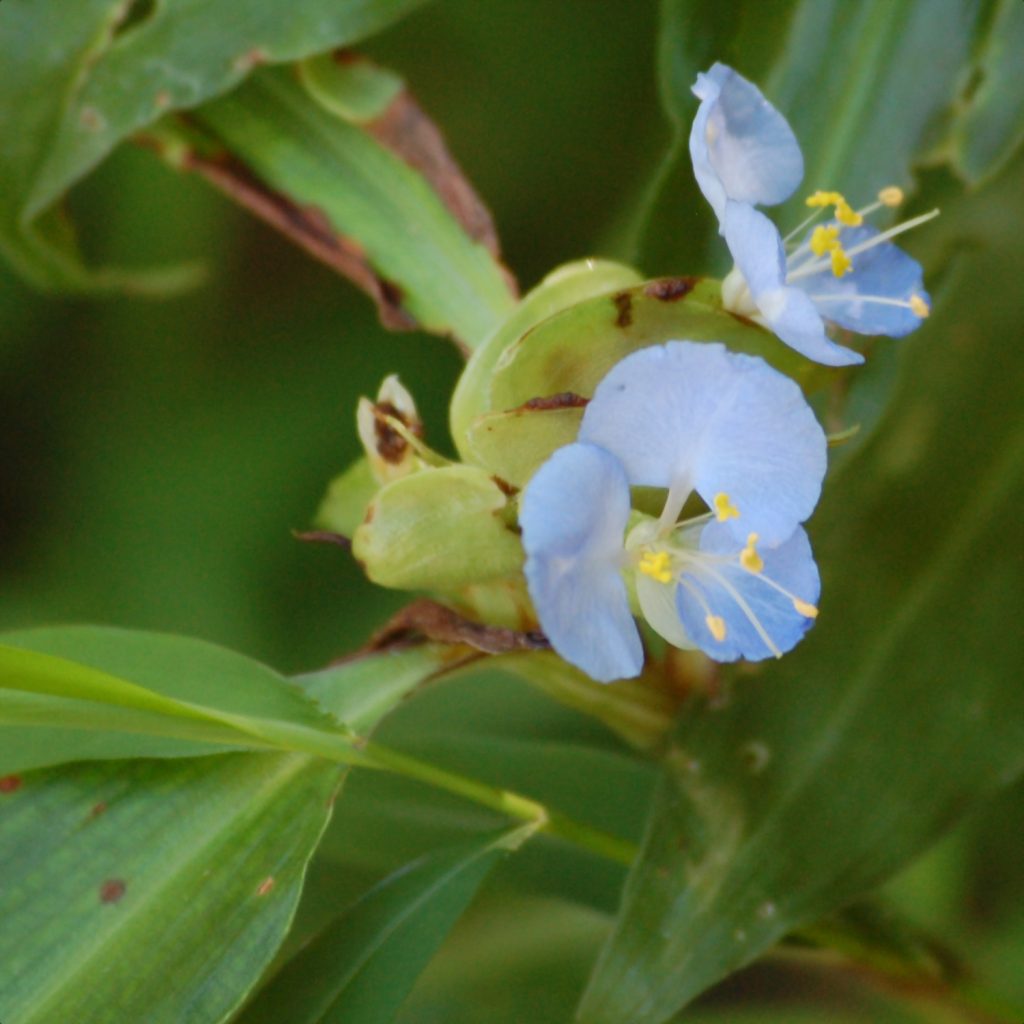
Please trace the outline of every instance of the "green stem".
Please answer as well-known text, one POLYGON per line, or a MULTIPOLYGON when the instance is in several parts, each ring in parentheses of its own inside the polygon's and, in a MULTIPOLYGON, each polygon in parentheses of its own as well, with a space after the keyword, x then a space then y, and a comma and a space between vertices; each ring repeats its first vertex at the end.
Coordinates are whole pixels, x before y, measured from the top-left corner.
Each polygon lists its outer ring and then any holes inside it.
POLYGON ((507 815, 527 821, 539 822, 543 831, 585 848, 598 855, 627 866, 632 865, 638 849, 631 843, 574 820, 548 808, 544 804, 514 792, 493 787, 474 779, 456 774, 374 743, 368 743, 363 749, 363 766, 392 772, 450 792, 507 815))

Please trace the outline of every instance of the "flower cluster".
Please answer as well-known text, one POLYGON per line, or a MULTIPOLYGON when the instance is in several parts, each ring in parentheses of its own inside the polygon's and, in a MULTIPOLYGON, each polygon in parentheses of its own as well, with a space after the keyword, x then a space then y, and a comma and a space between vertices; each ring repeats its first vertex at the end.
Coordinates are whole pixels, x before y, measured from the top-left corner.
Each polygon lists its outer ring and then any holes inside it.
POLYGON ((754 207, 781 203, 793 193, 803 178, 803 160, 798 143, 785 119, 750 82, 726 65, 717 64, 698 78, 693 90, 701 102, 690 133, 690 151, 698 184, 713 209, 736 266, 722 285, 724 307, 762 323, 798 352, 828 366, 863 362, 862 355, 829 339, 826 328, 829 323, 859 334, 901 337, 914 330, 929 313, 931 301, 923 288, 921 266, 888 240, 936 215, 935 210, 880 233, 864 219, 879 208, 896 206, 903 200, 900 188, 884 188, 874 203, 855 211, 838 191, 816 191, 806 199, 813 214, 784 239, 769 219, 754 207), (828 208, 834 217, 826 224, 811 225, 828 208))
MULTIPOLYGON (((758 358, 729 352, 722 344, 675 341, 635 352, 610 369, 586 408, 577 442, 559 449, 537 470, 523 494, 520 511, 528 588, 542 627, 559 654, 600 682, 638 675, 645 656, 634 613, 677 648, 699 648, 717 661, 778 657, 797 644, 816 617, 820 580, 803 524, 817 503, 826 467, 826 438, 797 385, 758 358), (658 519, 631 509, 631 486, 663 488, 667 495, 658 519), (680 518, 699 498, 703 508, 689 518, 680 518)), ((757 207, 786 201, 804 177, 803 157, 789 124, 751 82, 719 63, 698 78, 694 91, 701 100, 689 140, 695 175, 736 263, 721 289, 725 309, 752 318, 809 359, 833 366, 862 362, 863 356, 833 341, 826 332, 832 324, 858 333, 902 336, 915 329, 930 309, 920 266, 888 240, 931 214, 882 233, 865 223, 870 212, 902 202, 900 189, 887 187, 870 206, 856 211, 838 191, 817 191, 807 199, 812 215, 785 239, 757 207), (824 210, 832 210, 831 220, 814 225, 824 210)))

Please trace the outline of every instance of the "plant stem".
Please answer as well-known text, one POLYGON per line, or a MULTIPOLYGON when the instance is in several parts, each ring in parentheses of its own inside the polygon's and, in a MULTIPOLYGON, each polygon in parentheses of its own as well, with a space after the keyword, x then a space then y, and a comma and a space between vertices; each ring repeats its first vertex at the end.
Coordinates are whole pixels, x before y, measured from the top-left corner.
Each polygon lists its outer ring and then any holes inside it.
POLYGON ((392 772, 450 792, 507 815, 527 821, 540 822, 543 831, 585 848, 602 857, 627 866, 633 863, 638 850, 632 843, 574 820, 548 808, 544 804, 514 792, 493 787, 479 781, 449 771, 374 743, 367 743, 363 750, 362 766, 392 772))

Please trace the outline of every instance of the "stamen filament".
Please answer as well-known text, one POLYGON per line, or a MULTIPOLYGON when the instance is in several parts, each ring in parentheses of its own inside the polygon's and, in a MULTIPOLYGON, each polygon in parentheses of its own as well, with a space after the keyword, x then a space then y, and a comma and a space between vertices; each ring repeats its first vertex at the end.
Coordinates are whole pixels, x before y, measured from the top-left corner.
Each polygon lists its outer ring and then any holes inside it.
MULTIPOLYGON (((705 564, 700 566, 712 576, 732 598, 753 626, 773 655, 777 658, 782 658, 782 653, 765 629, 756 615, 742 596, 722 574, 705 564)), ((757 578, 764 579, 760 574, 757 578)))

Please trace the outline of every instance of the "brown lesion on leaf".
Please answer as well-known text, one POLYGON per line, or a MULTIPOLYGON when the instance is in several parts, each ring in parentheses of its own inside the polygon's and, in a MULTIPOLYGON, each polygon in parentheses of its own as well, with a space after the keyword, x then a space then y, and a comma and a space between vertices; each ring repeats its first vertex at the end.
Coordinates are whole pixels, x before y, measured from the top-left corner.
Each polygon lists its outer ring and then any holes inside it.
MULTIPOLYGON (((486 247, 502 271, 511 294, 518 295, 517 281, 501 260, 499 239, 490 211, 472 187, 462 170, 448 149, 442 133, 419 105, 407 89, 402 88, 381 115, 362 126, 376 141, 399 157, 426 180, 470 238, 486 247)), ((341 50, 333 55, 338 62, 351 65, 368 59, 350 51, 341 50)))
POLYGON ((376 651, 424 640, 453 645, 464 645, 486 654, 496 655, 517 651, 550 650, 550 643, 540 631, 520 631, 483 624, 466 618, 450 608, 436 601, 425 598, 415 601, 397 613, 383 628, 373 635, 366 649, 376 651))
POLYGON ((126 893, 127 885, 124 880, 115 878, 106 880, 100 885, 99 896, 101 902, 107 904, 118 903, 126 893))
POLYGON ((20 775, 12 774, 0 777, 0 795, 7 795, 12 794, 21 788, 22 784, 22 779, 20 775))
POLYGON ((627 328, 633 323, 633 299, 632 294, 628 291, 622 291, 613 296, 613 302, 616 308, 616 316, 615 323, 618 328, 627 328))
POLYGON ((659 301, 668 302, 679 301, 691 292, 700 281, 700 277, 690 276, 680 276, 659 279, 648 283, 644 288, 644 294, 659 301))
MULTIPOLYGON (((402 293, 399 287, 376 272, 358 242, 337 233, 324 213, 316 207, 299 205, 258 178, 244 163, 222 150, 209 152, 201 151, 198 146, 191 146, 176 157, 179 168, 197 173, 226 195, 286 236, 316 258, 352 281, 376 302, 382 324, 392 330, 412 330, 418 327, 417 320, 402 307, 402 293)), ((160 143, 142 134, 137 141, 160 148, 160 143)))

